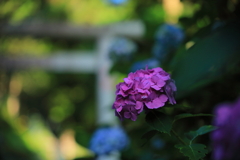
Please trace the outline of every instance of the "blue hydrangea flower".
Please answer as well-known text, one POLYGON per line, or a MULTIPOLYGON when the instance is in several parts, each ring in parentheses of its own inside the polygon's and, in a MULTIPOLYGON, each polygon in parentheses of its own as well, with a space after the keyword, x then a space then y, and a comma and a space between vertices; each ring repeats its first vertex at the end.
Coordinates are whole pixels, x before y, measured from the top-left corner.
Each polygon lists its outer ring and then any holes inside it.
POLYGON ((176 49, 181 44, 184 39, 184 34, 183 30, 179 27, 175 25, 167 24, 163 24, 165 25, 161 25, 157 31, 155 39, 156 39, 156 41, 153 48, 153 56, 160 60, 164 59, 167 54, 176 49))
POLYGON ((159 61, 155 59, 151 58, 150 59, 142 60, 144 61, 139 61, 133 64, 130 69, 130 72, 134 72, 140 69, 142 69, 146 68, 146 66, 150 69, 155 68, 159 66, 159 61))
POLYGON ((133 56, 133 54, 137 51, 137 47, 135 43, 132 41, 126 38, 120 37, 118 37, 114 39, 112 45, 110 46, 109 53, 110 58, 114 61, 123 61, 130 60, 133 56))
POLYGON ((128 1, 126 0, 108 0, 108 2, 114 5, 120 5, 125 3, 126 2, 128 1))
POLYGON ((163 148, 165 146, 165 142, 161 139, 157 137, 153 137, 151 140, 151 146, 155 149, 159 150, 163 148))
POLYGON ((226 22, 221 20, 217 20, 213 23, 212 27, 212 31, 213 31, 226 25, 226 22))
POLYGON ((120 151, 127 147, 129 143, 129 140, 127 135, 122 128, 118 127, 103 127, 105 128, 100 128, 94 133, 90 142, 90 150, 92 150, 95 154, 100 155, 105 155, 110 153, 114 151, 120 151))

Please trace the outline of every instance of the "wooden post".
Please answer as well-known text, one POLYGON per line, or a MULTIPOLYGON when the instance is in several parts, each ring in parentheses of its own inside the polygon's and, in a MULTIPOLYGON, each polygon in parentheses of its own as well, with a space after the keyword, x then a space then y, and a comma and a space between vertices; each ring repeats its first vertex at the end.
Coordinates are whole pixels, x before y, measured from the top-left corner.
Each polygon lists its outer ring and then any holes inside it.
POLYGON ((115 115, 114 116, 114 111, 111 107, 113 103, 115 95, 115 90, 113 78, 109 73, 112 63, 109 57, 108 56, 108 52, 109 46, 111 42, 112 37, 109 35, 105 35, 98 38, 97 44, 98 50, 98 60, 97 77, 97 102, 98 106, 97 110, 98 116, 98 122, 96 122, 100 125, 114 125, 119 124, 116 122, 118 122, 115 115))
MULTIPOLYGON (((73 54, 58 54, 53 56, 41 58, 32 57, 10 58, 0 59, 0 67, 11 69, 26 69, 34 67, 57 72, 91 73, 95 73, 97 77, 97 125, 108 125, 112 126, 120 124, 111 107, 115 98, 115 89, 114 78, 109 73, 112 63, 108 56, 108 50, 113 38, 116 36, 125 36, 134 38, 138 38, 142 36, 144 32, 144 25, 139 21, 131 21, 129 22, 123 22, 103 27, 77 26, 71 26, 64 24, 61 25, 57 24, 25 24, 14 26, 6 25, 0 25, 0 34, 5 35, 30 35, 40 37, 44 36, 56 38, 63 38, 67 39, 82 38, 82 39, 91 38, 97 39, 97 47, 96 54, 82 53, 78 52, 73 54)), ((98 157, 98 160, 120 160, 120 152, 111 153, 113 154, 98 157)))

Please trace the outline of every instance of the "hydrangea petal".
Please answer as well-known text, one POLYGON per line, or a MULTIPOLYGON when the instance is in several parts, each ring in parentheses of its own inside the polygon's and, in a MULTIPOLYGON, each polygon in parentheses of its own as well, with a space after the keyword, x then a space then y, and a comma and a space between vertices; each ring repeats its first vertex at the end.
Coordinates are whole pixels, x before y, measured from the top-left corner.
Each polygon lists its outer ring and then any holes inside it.
POLYGON ((124 115, 124 117, 128 119, 131 118, 131 113, 129 112, 125 112, 124 115))
POLYGON ((135 107, 138 111, 138 113, 141 113, 143 110, 144 106, 143 102, 141 102, 137 101, 136 103, 136 107, 135 107))
POLYGON ((132 113, 131 114, 131 119, 132 121, 136 121, 137 117, 137 115, 132 113))
POLYGON ((146 103, 146 106, 150 109, 156 109, 161 107, 164 106, 165 103, 168 99, 166 95, 163 94, 161 95, 157 98, 152 101, 146 103))
POLYGON ((150 87, 156 90, 160 90, 162 88, 157 85, 153 85, 150 87))

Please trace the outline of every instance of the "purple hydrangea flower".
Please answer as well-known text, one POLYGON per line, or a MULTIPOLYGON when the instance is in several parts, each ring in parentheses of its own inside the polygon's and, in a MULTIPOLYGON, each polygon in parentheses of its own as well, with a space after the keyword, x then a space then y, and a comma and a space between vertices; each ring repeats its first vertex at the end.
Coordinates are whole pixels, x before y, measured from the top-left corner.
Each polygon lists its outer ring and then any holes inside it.
POLYGON ((213 123, 218 127, 218 129, 212 132, 211 137, 213 144, 213 159, 216 160, 235 160, 240 159, 239 149, 240 147, 240 98, 234 103, 227 103, 221 104, 215 108, 215 114, 216 116, 213 123))
POLYGON ((105 155, 110 153, 114 151, 120 151, 127 147, 129 143, 129 140, 127 135, 123 129, 119 127, 105 127, 103 128, 99 128, 99 129, 95 131, 90 142, 90 150, 92 150, 95 154, 100 155, 105 155))
POLYGON ((175 97, 174 99, 175 95, 174 95, 177 90, 175 83, 175 81, 171 79, 170 80, 169 79, 164 87, 164 89, 168 97, 171 104, 176 104, 175 97))
POLYGON ((129 74, 127 78, 124 78, 124 82, 119 83, 116 87, 117 88, 116 93, 116 97, 115 101, 113 105, 113 109, 115 109, 116 116, 118 116, 122 121, 124 118, 129 119, 135 121, 138 115, 145 109, 157 109, 164 106, 166 102, 170 102, 172 104, 176 104, 174 97, 174 93, 177 90, 174 81, 170 77, 170 75, 161 68, 157 67, 152 69, 138 70, 135 72, 129 74))

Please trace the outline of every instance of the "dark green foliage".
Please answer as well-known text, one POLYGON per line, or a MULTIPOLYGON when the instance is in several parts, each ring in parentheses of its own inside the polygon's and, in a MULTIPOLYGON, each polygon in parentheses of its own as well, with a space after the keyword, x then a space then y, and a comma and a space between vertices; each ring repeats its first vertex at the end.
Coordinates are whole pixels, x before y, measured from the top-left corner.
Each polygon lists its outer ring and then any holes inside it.
POLYGON ((239 55, 240 39, 240 22, 234 21, 221 28, 211 33, 206 37, 199 40, 189 49, 182 53, 181 52, 181 57, 176 57, 173 60, 173 64, 171 68, 172 72, 172 76, 175 81, 178 88, 178 92, 177 97, 181 98, 190 94, 193 90, 197 89, 217 80, 222 76, 228 72, 230 67, 235 66, 239 63, 239 59, 235 57, 239 55))
POLYGON ((147 139, 148 140, 152 138, 152 137, 156 135, 157 131, 155 130, 151 130, 147 132, 140 138, 145 139, 147 139))
POLYGON ((216 127, 211 125, 205 125, 207 126, 203 126, 199 128, 199 129, 195 131, 191 131, 187 133, 185 133, 186 138, 187 138, 191 141, 188 143, 192 144, 192 142, 197 136, 205 134, 212 131, 216 129, 216 127))
POLYGON ((192 143, 194 139, 200 135, 202 135, 210 132, 216 129, 217 128, 211 125, 201 126, 198 130, 194 131, 191 131, 187 133, 185 133, 185 135, 189 142, 187 143, 189 144, 179 144, 174 146, 179 149, 181 153, 182 153, 186 156, 188 156, 190 160, 198 160, 204 158, 205 156, 208 152, 205 145, 201 144, 196 144, 192 143))
POLYGON ((186 156, 189 157, 189 160, 199 160, 205 157, 205 156, 208 152, 208 150, 207 150, 205 145, 201 144, 197 144, 185 145, 179 144, 174 146, 179 149, 181 153, 182 153, 186 156))
POLYGON ((141 145, 143 146, 152 138, 156 135, 158 131, 156 130, 151 130, 149 131, 144 134, 143 135, 141 138, 141 139, 145 139, 146 141, 141 145))
POLYGON ((156 111, 149 111, 146 116, 146 121, 152 128, 157 130, 157 131, 170 134, 170 133, 172 126, 171 120, 170 117, 160 112, 156 111))
POLYGON ((173 123, 181 119, 186 118, 192 117, 205 116, 214 116, 211 114, 200 114, 202 113, 198 114, 192 114, 188 113, 184 113, 182 114, 176 115, 174 118, 173 123))
POLYGON ((39 160, 39 159, 36 154, 31 151, 26 145, 17 132, 12 128, 10 124, 1 118, 0 119, 0 131, 1 129, 0 136, 0 144, 1 142, 0 151, 0 159, 7 160, 16 160, 14 159, 23 160, 27 160, 25 159, 32 160, 39 160))
POLYGON ((89 142, 91 138, 91 134, 89 134, 89 130, 88 132, 85 128, 81 127, 76 127, 75 130, 76 134, 75 132, 75 136, 76 142, 77 142, 83 146, 87 148, 89 147, 89 142))

